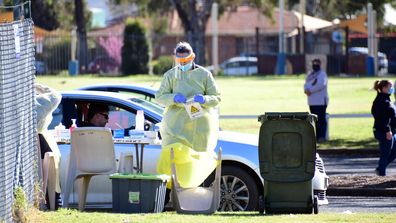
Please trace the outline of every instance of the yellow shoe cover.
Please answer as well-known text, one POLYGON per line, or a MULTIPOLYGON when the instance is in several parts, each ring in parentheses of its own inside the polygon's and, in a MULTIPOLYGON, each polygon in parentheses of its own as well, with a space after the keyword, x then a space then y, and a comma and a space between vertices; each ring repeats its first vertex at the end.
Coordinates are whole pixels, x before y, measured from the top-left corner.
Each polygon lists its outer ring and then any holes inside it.
MULTIPOLYGON (((196 187, 200 185, 213 171, 216 167, 217 163, 215 151, 205 152, 198 152, 180 143, 175 143, 163 147, 161 152, 157 166, 157 172, 160 174, 164 174, 171 175, 171 171, 170 152, 172 147, 174 151, 174 159, 176 170, 177 177, 179 182, 180 186, 184 188, 196 187)), ((171 188, 171 182, 169 181, 167 185, 168 188, 171 188)))

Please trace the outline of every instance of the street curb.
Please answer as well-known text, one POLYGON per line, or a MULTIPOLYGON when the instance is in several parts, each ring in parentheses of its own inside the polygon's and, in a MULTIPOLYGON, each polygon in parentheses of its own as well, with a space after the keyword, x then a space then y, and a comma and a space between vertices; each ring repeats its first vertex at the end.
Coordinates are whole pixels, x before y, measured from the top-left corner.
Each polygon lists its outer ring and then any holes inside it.
POLYGON ((371 196, 380 197, 396 197, 396 189, 385 189, 365 188, 353 188, 339 187, 337 188, 328 188, 326 192, 327 196, 358 196, 373 197, 371 196))

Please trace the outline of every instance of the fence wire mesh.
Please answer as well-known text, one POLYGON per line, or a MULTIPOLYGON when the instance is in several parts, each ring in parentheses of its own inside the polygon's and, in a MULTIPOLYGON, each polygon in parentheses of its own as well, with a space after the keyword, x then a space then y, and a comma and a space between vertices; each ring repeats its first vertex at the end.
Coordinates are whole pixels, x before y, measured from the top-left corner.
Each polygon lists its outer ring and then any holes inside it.
POLYGON ((34 109, 34 91, 35 57, 33 37, 33 22, 30 18, 22 21, 0 24, 0 208, 0 221, 10 222, 12 218, 12 205, 14 201, 13 191, 18 186, 22 187, 25 192, 29 204, 33 204, 34 192, 34 184, 37 179, 36 176, 35 166, 37 158, 36 147, 36 115, 34 109))

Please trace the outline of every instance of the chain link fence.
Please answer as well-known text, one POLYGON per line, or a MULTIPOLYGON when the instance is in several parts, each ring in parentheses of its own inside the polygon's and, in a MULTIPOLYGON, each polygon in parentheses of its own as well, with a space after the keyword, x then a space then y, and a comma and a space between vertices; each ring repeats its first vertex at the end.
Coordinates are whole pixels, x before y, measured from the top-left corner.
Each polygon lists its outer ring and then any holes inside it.
POLYGON ((29 204, 33 204, 34 192, 34 186, 37 179, 36 162, 38 159, 36 151, 36 115, 34 111, 34 89, 35 57, 33 37, 33 22, 30 18, 25 20, 16 22, 0 24, 0 133, 0 222, 12 222, 12 205, 14 201, 13 193, 16 187, 21 186, 25 192, 29 204))

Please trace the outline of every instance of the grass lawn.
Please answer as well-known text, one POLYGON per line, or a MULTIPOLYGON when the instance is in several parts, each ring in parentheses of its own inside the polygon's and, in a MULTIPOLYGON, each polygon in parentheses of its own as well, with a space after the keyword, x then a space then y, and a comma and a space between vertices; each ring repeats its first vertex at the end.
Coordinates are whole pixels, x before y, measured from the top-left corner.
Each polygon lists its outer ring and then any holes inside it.
POLYGON ((312 222, 319 223, 326 222, 343 223, 347 222, 366 223, 376 222, 387 223, 394 223, 396 220, 396 213, 355 213, 351 214, 337 213, 320 213, 317 215, 302 214, 294 215, 290 214, 284 215, 259 215, 258 212, 243 212, 223 213, 219 212, 213 215, 184 215, 173 212, 167 212, 156 214, 119 214, 111 213, 89 212, 80 212, 76 210, 65 209, 61 209, 55 212, 41 212, 36 210, 31 214, 29 216, 29 222, 46 222, 50 223, 54 222, 71 223, 77 222, 82 223, 89 222, 100 223, 104 222, 108 223, 117 222, 130 223, 134 222, 145 223, 149 223, 153 222, 160 223, 186 223, 184 222, 198 223, 219 222, 230 223, 234 222, 255 223, 259 222, 278 223, 290 222, 297 223, 308 223, 312 222))
MULTIPOLYGON (((220 105, 220 111, 222 115, 252 115, 257 116, 266 112, 294 112, 309 111, 306 100, 306 96, 303 92, 304 75, 296 76, 289 76, 284 76, 222 77, 215 77, 217 83, 221 91, 222 97, 222 101, 220 105)), ((366 114, 370 113, 371 104, 376 94, 371 88, 376 78, 365 77, 351 78, 329 77, 329 92, 330 102, 328 108, 328 113, 333 114, 366 114)), ((330 141, 320 146, 320 148, 345 148, 349 149, 370 148, 376 148, 377 144, 372 134, 372 130, 373 118, 332 118, 329 122, 330 141)), ((90 75, 82 75, 75 77, 64 76, 37 76, 37 82, 50 86, 58 90, 68 90, 91 84, 104 83, 121 83, 142 84, 159 88, 162 76, 141 75, 122 77, 102 77, 90 75)), ((235 130, 241 132, 258 134, 260 125, 256 119, 221 119, 221 128, 225 130, 235 130)))
MULTIPOLYGON (((356 222, 362 223, 377 222, 390 223, 396 222, 396 213, 356 213, 352 214, 336 213, 321 213, 317 215, 258 215, 258 212, 229 213, 217 213, 213 215, 181 215, 174 212, 168 212, 156 214, 118 214, 102 212, 80 212, 76 210, 64 209, 54 212, 42 212, 32 207, 29 214, 29 222, 104 222, 108 223, 115 222, 195 222, 242 222, 246 223, 267 222, 356 222)), ((221 115, 252 115, 257 116, 267 112, 282 112, 309 111, 303 91, 304 76, 287 76, 279 77, 271 76, 261 77, 255 76, 253 77, 215 77, 222 94, 222 100, 220 108, 221 115)), ((375 78, 346 78, 330 77, 329 84, 330 103, 328 109, 329 114, 365 114, 370 113, 371 104, 376 94, 371 88, 375 78)), ((344 148, 353 149, 376 148, 377 144, 372 135, 372 118, 332 118, 329 122, 330 141, 320 146, 322 148, 344 148)), ((103 77, 88 75, 74 77, 64 76, 37 76, 37 82, 50 86, 58 90, 68 90, 91 84, 102 83, 126 83, 141 84, 159 87, 162 77, 144 75, 121 77, 103 77)), ((222 119, 220 123, 222 129, 258 134, 260 125, 257 119, 222 119)))

